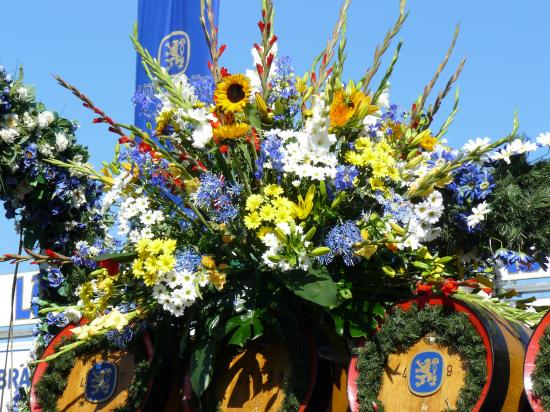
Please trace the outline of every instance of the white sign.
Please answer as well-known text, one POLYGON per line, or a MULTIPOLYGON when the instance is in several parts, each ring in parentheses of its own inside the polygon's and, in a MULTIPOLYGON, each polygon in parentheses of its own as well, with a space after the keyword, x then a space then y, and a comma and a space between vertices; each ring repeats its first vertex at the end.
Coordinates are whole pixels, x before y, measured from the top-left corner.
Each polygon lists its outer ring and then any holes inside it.
POLYGON ((39 272, 25 272, 17 275, 13 309, 13 317, 14 323, 12 344, 7 348, 10 319, 10 309, 13 279, 13 274, 0 275, 0 389, 4 397, 4 403, 0 412, 7 412, 7 406, 19 386, 30 388, 30 373, 27 363, 29 359, 29 353, 34 346, 34 338, 31 333, 38 320, 31 305, 32 296, 37 296, 39 287, 39 272), (5 365, 7 355, 7 368, 5 365))
MULTIPOLYGON (((38 294, 39 286, 39 272, 26 272, 18 274, 16 284, 16 288, 13 312, 14 316, 14 325, 33 325, 38 322, 34 317, 35 314, 31 306, 31 299, 38 294)), ((9 327, 10 321, 10 312, 9 308, 11 301, 12 286, 13 278, 12 274, 0 275, 0 329, 4 329, 5 327, 9 327)), ((0 331, 0 338, 6 337, 0 331)))
POLYGON ((28 337, 15 339, 13 343, 10 347, 11 351, 7 352, 7 366, 5 369, 6 355, 6 348, 7 340, 0 340, 0 389, 3 393, 4 399, 4 403, 1 412, 7 411, 7 404, 10 402, 18 387, 22 386, 28 389, 30 386, 31 375, 27 363, 29 359, 29 353, 34 346, 34 337, 30 336, 28 337))

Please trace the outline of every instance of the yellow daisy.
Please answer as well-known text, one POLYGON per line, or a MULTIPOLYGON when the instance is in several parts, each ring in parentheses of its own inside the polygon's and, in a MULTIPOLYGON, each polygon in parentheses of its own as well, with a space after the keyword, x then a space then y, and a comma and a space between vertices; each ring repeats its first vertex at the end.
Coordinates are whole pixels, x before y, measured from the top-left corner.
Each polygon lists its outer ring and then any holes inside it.
POLYGON ((226 76, 217 86, 214 95, 214 99, 218 107, 219 107, 225 112, 233 113, 242 111, 248 102, 251 89, 249 79, 245 76, 241 74, 226 76))

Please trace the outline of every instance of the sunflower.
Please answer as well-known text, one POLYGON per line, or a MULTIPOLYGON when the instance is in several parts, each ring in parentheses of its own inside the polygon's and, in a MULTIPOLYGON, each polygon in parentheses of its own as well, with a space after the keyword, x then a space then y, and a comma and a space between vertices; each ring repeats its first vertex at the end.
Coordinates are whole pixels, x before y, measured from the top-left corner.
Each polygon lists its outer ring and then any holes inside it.
POLYGON ((213 133, 215 140, 233 139, 246 136, 245 135, 249 132, 250 128, 249 124, 243 123, 237 123, 233 124, 227 124, 214 129, 213 133))
POLYGON ((234 75, 231 75, 224 78, 218 84, 215 91, 214 98, 217 105, 219 107, 225 112, 233 113, 242 111, 247 104, 251 90, 249 79, 245 76, 241 74, 234 75))

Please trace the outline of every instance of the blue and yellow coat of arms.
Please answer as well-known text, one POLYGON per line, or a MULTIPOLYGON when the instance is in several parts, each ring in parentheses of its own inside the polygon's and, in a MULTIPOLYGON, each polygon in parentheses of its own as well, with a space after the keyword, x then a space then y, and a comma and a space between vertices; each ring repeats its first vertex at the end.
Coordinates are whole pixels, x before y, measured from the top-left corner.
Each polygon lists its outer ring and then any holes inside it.
POLYGON ((115 391, 117 382, 117 369, 115 364, 108 362, 98 362, 93 364, 87 373, 84 391, 85 397, 89 402, 96 403, 101 403, 110 399, 113 395, 115 391))
POLYGON ((191 53, 191 43, 189 35, 184 31, 173 31, 162 39, 159 45, 158 56, 158 60, 163 67, 165 67, 170 75, 177 75, 185 72, 189 64, 191 53))
POLYGON ((409 366, 409 374, 408 385, 411 392, 420 396, 428 396, 438 391, 442 385, 444 366, 444 359, 441 353, 437 351, 424 351, 417 354, 413 357, 409 366))

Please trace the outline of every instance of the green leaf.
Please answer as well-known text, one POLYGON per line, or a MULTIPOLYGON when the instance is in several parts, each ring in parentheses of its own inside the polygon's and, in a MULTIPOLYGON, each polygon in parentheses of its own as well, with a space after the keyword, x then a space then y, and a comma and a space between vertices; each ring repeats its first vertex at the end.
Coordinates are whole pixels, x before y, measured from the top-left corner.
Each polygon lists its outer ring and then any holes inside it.
POLYGON ((218 347, 218 342, 214 340, 204 339, 197 346, 198 349, 193 352, 191 356, 190 368, 191 374, 190 381, 191 379, 191 385, 195 394, 200 397, 208 387, 212 378, 215 357, 218 347))
POLYGON ((234 332, 228 342, 230 344, 238 345, 242 347, 245 342, 251 337, 251 325, 248 323, 239 326, 234 332))
POLYGON ((125 252, 121 253, 103 254, 92 258, 92 260, 96 261, 97 262, 107 260, 113 260, 119 262, 129 262, 133 260, 137 257, 137 253, 133 252, 125 252))
POLYGON ((296 295, 304 299, 308 300, 325 307, 335 307, 338 303, 338 291, 336 283, 332 279, 326 268, 323 267, 319 269, 310 269, 308 273, 301 271, 296 271, 285 273, 280 275, 280 279, 286 287, 296 295))

